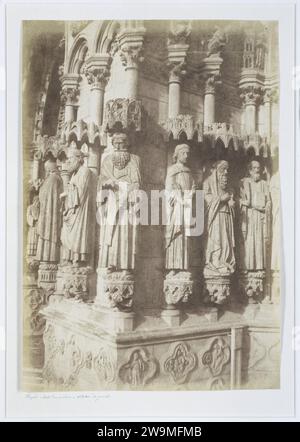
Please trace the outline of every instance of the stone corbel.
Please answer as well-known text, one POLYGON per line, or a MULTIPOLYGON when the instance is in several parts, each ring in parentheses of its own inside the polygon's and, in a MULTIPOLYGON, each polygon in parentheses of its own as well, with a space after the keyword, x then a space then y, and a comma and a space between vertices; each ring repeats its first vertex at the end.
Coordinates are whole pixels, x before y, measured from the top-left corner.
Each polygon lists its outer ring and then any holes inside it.
POLYGON ((118 125, 121 130, 139 132, 142 130, 142 104, 141 100, 132 99, 124 98, 118 98, 110 100, 106 103, 104 115, 104 129, 109 132, 113 132, 118 125))

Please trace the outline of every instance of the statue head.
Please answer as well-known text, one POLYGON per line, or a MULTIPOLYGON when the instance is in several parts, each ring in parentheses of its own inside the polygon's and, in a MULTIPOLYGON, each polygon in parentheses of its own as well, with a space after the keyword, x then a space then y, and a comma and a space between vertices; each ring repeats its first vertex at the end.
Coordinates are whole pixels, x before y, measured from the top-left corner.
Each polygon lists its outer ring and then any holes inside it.
POLYGON ((128 147, 129 143, 128 142, 128 138, 126 134, 124 133, 115 133, 112 137, 112 143, 115 152, 120 152, 128 151, 128 147))
POLYGON ((70 148, 67 153, 67 169, 69 173, 73 173, 77 171, 84 162, 84 154, 80 149, 74 148, 70 148))
POLYGON ((227 161, 223 160, 222 161, 218 161, 216 165, 216 169, 218 182, 221 189, 224 190, 226 189, 228 182, 228 177, 229 165, 227 161))
POLYGON ((261 166, 259 162, 259 161, 254 160, 249 163, 249 172, 250 176, 253 180, 257 182, 258 181, 261 179, 261 166))
POLYGON ((46 175, 47 176, 52 172, 56 171, 57 170, 57 166, 56 161, 52 160, 47 160, 44 165, 44 167, 46 175))
POLYGON ((113 163, 116 168, 120 170, 124 168, 126 166, 130 159, 130 154, 128 151, 128 139, 126 134, 122 133, 115 133, 112 138, 112 142, 114 150, 112 158, 113 163))
POLYGON ((173 157, 174 162, 177 163, 186 164, 188 161, 190 153, 190 146, 186 144, 181 144, 176 146, 173 157))

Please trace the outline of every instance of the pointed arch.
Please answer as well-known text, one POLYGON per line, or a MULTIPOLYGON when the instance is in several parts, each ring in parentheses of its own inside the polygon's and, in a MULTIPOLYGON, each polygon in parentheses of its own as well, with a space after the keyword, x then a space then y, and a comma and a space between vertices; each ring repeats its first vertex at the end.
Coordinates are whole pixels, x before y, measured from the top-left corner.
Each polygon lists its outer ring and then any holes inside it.
POLYGON ((111 20, 104 20, 100 25, 93 44, 92 50, 93 54, 98 53, 109 53, 111 46, 112 41, 113 41, 119 27, 120 26, 118 21, 111 20))
POLYGON ((86 55, 88 51, 88 45, 87 41, 85 37, 79 34, 75 39, 71 49, 70 54, 69 61, 67 66, 66 73, 74 73, 79 74, 80 72, 81 67, 85 59, 86 55))

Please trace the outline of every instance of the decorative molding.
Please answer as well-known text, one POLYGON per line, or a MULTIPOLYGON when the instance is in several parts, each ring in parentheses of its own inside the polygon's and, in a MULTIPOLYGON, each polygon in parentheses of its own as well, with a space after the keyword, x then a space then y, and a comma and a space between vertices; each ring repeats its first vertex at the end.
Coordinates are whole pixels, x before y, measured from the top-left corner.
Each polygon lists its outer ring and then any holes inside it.
POLYGON ((205 278, 204 283, 205 294, 204 298, 204 302, 209 303, 219 304, 223 304, 227 302, 230 296, 230 291, 231 283, 230 278, 222 277, 215 277, 213 278, 205 278))
POLYGON ((101 302, 104 306, 110 309, 125 310, 132 310, 134 291, 134 278, 132 272, 128 271, 117 271, 107 272, 107 270, 98 269, 98 274, 99 280, 101 280, 103 295, 101 302))
POLYGON ((104 119, 103 127, 109 131, 113 131, 117 124, 121 124, 122 129, 128 130, 132 129, 135 131, 142 131, 142 104, 141 100, 132 99, 126 98, 118 98, 107 101, 105 106, 104 119))
POLYGON ((193 289, 193 282, 191 273, 183 271, 175 273, 172 270, 166 277, 164 281, 164 291, 165 301, 167 305, 176 305, 180 303, 187 303, 192 295, 193 289))
POLYGON ((78 267, 71 265, 67 265, 65 266, 60 266, 59 275, 62 280, 61 286, 62 292, 66 298, 74 298, 77 300, 84 300, 88 297, 89 281, 89 276, 92 271, 91 267, 78 267))
POLYGON ((202 364, 208 367, 213 377, 218 376, 222 373, 225 366, 230 360, 230 348, 226 342, 223 338, 217 337, 219 338, 214 339, 211 344, 209 349, 203 354, 202 359, 202 364))
POLYGON ((202 123, 195 121, 195 118, 191 115, 186 114, 182 114, 173 118, 169 118, 166 122, 162 123, 162 127, 165 129, 166 133, 165 140, 168 141, 171 134, 174 140, 178 140, 181 134, 185 133, 188 140, 192 140, 196 136, 198 141, 202 141, 203 135, 202 123))
POLYGON ((255 302, 263 296, 264 290, 265 278, 266 276, 265 271, 250 271, 244 270, 246 271, 240 271, 239 278, 239 282, 240 288, 244 296, 248 298, 249 302, 255 302))
POLYGON ((223 142, 225 148, 228 148, 231 143, 236 151, 239 149, 239 136, 235 133, 232 125, 224 122, 222 123, 214 123, 207 126, 204 126, 203 135, 204 140, 211 148, 215 148, 217 141, 220 140, 223 142))
POLYGON ((166 360, 164 364, 164 369, 166 373, 170 374, 173 380, 176 384, 180 384, 185 383, 190 373, 195 369, 197 361, 196 355, 190 351, 186 343, 182 342, 174 344, 171 348, 171 354, 166 360))
POLYGON ((143 348, 136 348, 132 350, 127 363, 122 365, 119 371, 119 376, 121 380, 124 384, 128 384, 133 387, 143 386, 150 383, 153 379, 157 373, 158 369, 158 362, 153 358, 149 355, 147 350, 143 348))

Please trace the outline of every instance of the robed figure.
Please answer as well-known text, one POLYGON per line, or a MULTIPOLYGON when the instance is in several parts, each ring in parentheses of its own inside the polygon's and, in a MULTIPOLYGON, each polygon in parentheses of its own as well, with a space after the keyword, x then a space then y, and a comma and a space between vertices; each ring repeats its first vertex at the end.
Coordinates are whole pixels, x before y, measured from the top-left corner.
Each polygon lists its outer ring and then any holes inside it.
POLYGON ((242 234, 240 244, 240 268, 243 270, 264 270, 266 267, 266 247, 269 241, 270 232, 271 204, 268 185, 261 177, 261 167, 259 161, 252 161, 249 165, 249 176, 241 180, 240 187, 240 214, 241 218, 240 223, 242 234))
POLYGON ((205 229, 206 233, 205 238, 205 260, 204 277, 229 276, 235 271, 236 262, 234 249, 235 247, 234 226, 234 222, 235 216, 233 194, 228 188, 228 172, 229 166, 227 161, 218 161, 212 171, 210 176, 204 181, 203 187, 206 206, 205 209, 205 229))
POLYGON ((67 190, 62 196, 64 201, 63 218, 63 223, 61 235, 62 249, 62 257, 65 264, 71 260, 75 266, 81 263, 89 264, 93 250, 93 244, 95 240, 96 201, 96 177, 84 163, 84 156, 83 152, 75 148, 70 148, 67 154, 68 156, 67 164, 70 177, 67 190))
POLYGON ((165 269, 176 270, 187 270, 190 268, 192 255, 192 245, 190 233, 192 214, 192 209, 193 197, 195 190, 195 183, 190 169, 187 165, 190 152, 190 147, 185 144, 176 146, 173 158, 175 163, 168 168, 165 185, 166 193, 166 201, 167 215, 165 235, 166 258, 165 269))
POLYGON ((98 185, 97 203, 100 222, 100 239, 99 262, 98 267, 113 270, 131 270, 135 268, 135 260, 137 251, 138 231, 138 226, 135 220, 135 208, 138 201, 137 192, 141 185, 141 179, 140 160, 138 156, 128 152, 128 142, 126 134, 120 133, 115 133, 112 138, 113 152, 106 155, 102 162, 98 185))
POLYGON ((36 194, 33 198, 32 204, 29 205, 27 209, 26 215, 28 227, 27 244, 27 257, 35 257, 37 249, 38 236, 37 235, 37 225, 40 211, 40 207, 39 198, 36 194))
POLYGON ((57 169, 56 162, 48 160, 45 165, 46 178, 39 190, 40 209, 40 213, 37 226, 38 243, 37 248, 36 259, 45 262, 56 262, 59 260, 60 246, 61 219, 62 218, 61 207, 61 201, 60 196, 63 192, 63 182, 57 169))

